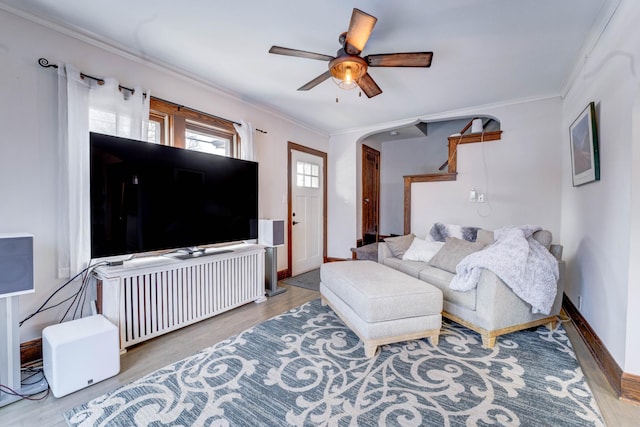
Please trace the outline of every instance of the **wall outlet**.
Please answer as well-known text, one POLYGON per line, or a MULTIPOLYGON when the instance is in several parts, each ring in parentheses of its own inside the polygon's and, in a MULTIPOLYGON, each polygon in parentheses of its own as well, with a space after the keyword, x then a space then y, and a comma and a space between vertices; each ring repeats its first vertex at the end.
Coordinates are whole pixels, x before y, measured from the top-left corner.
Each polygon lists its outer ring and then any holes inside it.
POLYGON ((582 304, 583 300, 582 296, 578 296, 578 310, 581 310, 582 308, 582 304))
POLYGON ((476 199, 477 195, 476 191, 472 189, 469 194, 469 201, 472 202, 476 202, 476 199))
POLYGON ((484 193, 480 193, 477 198, 477 202, 480 203, 484 203, 485 201, 485 195, 484 193))

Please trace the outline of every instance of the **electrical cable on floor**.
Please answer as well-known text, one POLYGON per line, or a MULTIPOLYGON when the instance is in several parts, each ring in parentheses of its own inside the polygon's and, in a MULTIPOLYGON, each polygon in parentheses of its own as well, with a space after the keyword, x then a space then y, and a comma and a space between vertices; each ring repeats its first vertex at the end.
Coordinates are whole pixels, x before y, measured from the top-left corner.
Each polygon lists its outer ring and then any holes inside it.
POLYGON ((50 389, 42 367, 37 368, 31 367, 28 367, 20 369, 23 372, 33 371, 33 373, 22 380, 21 383, 22 386, 27 386, 39 383, 39 382, 44 381, 47 383, 47 389, 40 391, 36 393, 26 395, 19 393, 15 390, 5 385, 0 384, 0 392, 10 395, 20 397, 20 398, 32 401, 39 401, 44 399, 50 394, 50 389), (40 373, 41 377, 37 381, 29 382, 25 382, 33 378, 40 373), (33 397, 42 393, 46 393, 39 397, 33 397))
POLYGON ((24 395, 17 392, 11 388, 7 386, 0 384, 0 391, 6 394, 20 397, 20 398, 32 401, 37 401, 44 400, 49 394, 50 390, 49 386, 47 389, 37 393, 29 395, 24 395), (42 393, 46 393, 42 396, 38 397, 32 397, 42 393))

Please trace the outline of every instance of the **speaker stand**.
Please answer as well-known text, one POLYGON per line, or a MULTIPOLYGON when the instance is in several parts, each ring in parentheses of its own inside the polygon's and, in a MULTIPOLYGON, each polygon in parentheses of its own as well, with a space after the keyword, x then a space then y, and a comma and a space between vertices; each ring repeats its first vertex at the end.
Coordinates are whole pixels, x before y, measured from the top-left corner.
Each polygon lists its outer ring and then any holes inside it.
POLYGON ((286 288, 278 287, 277 272, 277 248, 269 246, 265 248, 266 254, 265 273, 265 282, 267 290, 266 294, 269 297, 277 295, 282 293, 286 291, 286 288))
POLYGON ((15 391, 16 395, 8 393, 4 389, 0 390, 0 408, 14 402, 20 400, 25 396, 30 396, 47 390, 48 384, 44 377, 43 371, 41 380, 34 382, 32 378, 29 384, 22 386, 20 355, 19 326, 18 320, 19 312, 19 307, 18 296, 0 298, 0 343, 4 343, 3 348, 0 352, 0 384, 1 384, 15 391))

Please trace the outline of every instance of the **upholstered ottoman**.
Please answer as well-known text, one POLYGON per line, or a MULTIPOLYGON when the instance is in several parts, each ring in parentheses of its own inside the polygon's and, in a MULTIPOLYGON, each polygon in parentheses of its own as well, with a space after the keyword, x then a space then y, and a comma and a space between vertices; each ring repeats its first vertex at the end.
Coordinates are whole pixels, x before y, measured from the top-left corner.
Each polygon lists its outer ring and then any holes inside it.
POLYGON ((323 302, 328 304, 334 311, 359 337, 363 341, 366 357, 373 357, 378 346, 402 341, 429 337, 432 345, 437 346, 441 325, 441 314, 443 306, 443 294, 438 288, 401 272, 369 260, 336 262, 323 264, 320 271, 321 277, 320 290, 323 302))

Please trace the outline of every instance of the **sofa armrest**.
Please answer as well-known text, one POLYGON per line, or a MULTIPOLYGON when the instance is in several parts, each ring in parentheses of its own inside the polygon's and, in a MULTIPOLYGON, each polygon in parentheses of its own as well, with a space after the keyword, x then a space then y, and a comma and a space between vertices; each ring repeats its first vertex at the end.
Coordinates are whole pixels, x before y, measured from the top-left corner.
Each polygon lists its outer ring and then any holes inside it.
POLYGON ((563 246, 558 244, 551 244, 549 248, 549 252, 559 261, 561 261, 562 260, 563 246))
POLYGON ((383 264, 383 260, 387 258, 393 257, 393 255, 387 244, 384 242, 379 242, 378 245, 378 262, 383 264))
POLYGON ((483 270, 477 288, 476 310, 474 323, 488 330, 494 330, 515 325, 544 317, 558 315, 561 309, 564 288, 565 262, 561 260, 558 264, 559 270, 559 277, 556 296, 549 315, 531 313, 531 306, 518 297, 505 283, 492 272, 488 270, 483 270))

